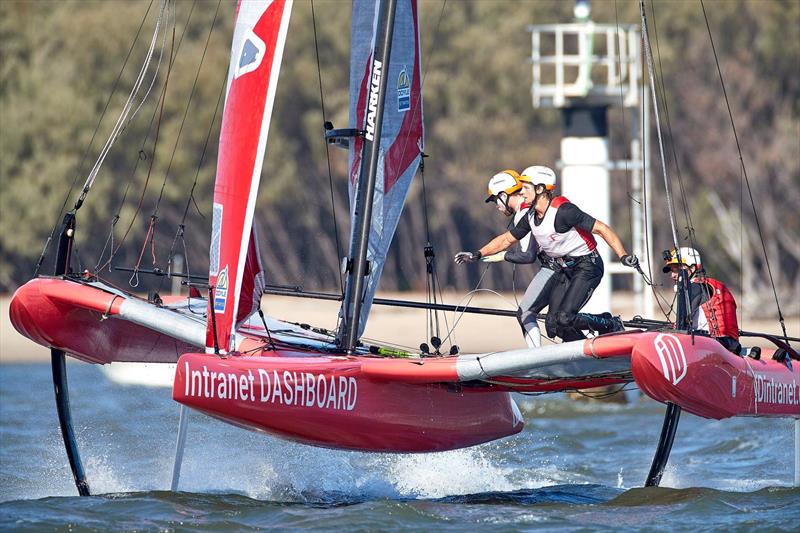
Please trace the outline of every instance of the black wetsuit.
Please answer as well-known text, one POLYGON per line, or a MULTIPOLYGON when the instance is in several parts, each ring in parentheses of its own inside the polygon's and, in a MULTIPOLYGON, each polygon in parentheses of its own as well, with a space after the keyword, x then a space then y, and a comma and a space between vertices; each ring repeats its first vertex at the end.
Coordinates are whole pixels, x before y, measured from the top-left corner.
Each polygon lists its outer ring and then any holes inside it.
MULTIPOLYGON (((585 339, 581 329, 595 329, 587 322, 591 315, 578 314, 579 310, 585 305, 600 282, 604 273, 604 264, 599 254, 594 250, 583 256, 556 258, 561 266, 560 271, 556 274, 549 300, 549 308, 545 324, 548 336, 553 337, 557 336, 566 341, 585 339)), ((555 232, 565 233, 574 228, 591 233, 596 220, 571 203, 564 203, 559 207, 554 220, 555 232)), ((538 226, 542 220, 532 208, 530 217, 523 218, 510 232, 517 239, 522 238, 530 229, 531 219, 534 225, 538 226)))

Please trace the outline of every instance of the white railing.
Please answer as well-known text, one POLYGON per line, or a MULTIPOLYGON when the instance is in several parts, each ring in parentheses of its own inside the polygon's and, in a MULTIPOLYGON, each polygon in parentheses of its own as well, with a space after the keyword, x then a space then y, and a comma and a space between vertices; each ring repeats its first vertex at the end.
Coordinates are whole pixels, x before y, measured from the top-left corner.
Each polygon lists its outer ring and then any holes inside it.
POLYGON ((638 26, 620 26, 586 22, 561 24, 535 25, 527 27, 532 35, 532 50, 531 59, 533 76, 532 93, 534 107, 565 107, 580 101, 587 104, 601 104, 630 107, 639 107, 640 67, 640 42, 638 26))

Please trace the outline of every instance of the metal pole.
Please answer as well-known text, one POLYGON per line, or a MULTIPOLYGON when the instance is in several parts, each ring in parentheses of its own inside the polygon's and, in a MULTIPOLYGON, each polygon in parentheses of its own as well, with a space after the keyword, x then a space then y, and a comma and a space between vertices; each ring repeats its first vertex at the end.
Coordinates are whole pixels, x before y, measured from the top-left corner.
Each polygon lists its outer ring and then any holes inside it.
MULTIPOLYGON (((80 496, 90 496, 90 490, 81 461, 72 422, 66 368, 65 351, 55 348, 51 348, 51 362, 52 376, 57 410, 62 437, 76 487, 80 496)), ((56 277, 69 273, 70 267, 70 261, 76 223, 75 212, 69 212, 64 216, 54 270, 56 277)))
POLYGON ((339 345, 351 354, 356 347, 365 279, 367 272, 367 254, 373 199, 378 163, 384 104, 393 32, 396 0, 383 0, 380 6, 378 31, 371 69, 369 105, 367 111, 363 152, 369 157, 362 157, 356 194, 356 206, 354 214, 355 227, 352 236, 350 259, 352 263, 348 278, 343 313, 342 328, 338 335, 339 345))
MULTIPOLYGON (((649 129, 650 125, 649 112, 650 103, 648 94, 645 90, 643 97, 642 135, 643 141, 642 151, 643 157, 643 177, 642 182, 644 194, 644 209, 646 214, 645 223, 645 250, 647 263, 648 267, 653 264, 653 234, 651 200, 651 181, 649 178, 651 174, 650 157, 651 150, 649 129)), ((645 290, 645 305, 644 316, 652 316, 654 307, 655 299, 652 290, 645 290)), ((648 268, 648 271, 653 272, 652 268, 648 268)))
POLYGON ((795 466, 794 487, 800 487, 800 419, 795 419, 794 423, 795 431, 795 466))
MULTIPOLYGON (((632 195, 630 199, 631 211, 632 239, 635 252, 641 259, 649 265, 649 260, 645 257, 646 249, 643 230, 642 213, 642 174, 640 165, 642 165, 641 148, 639 137, 639 114, 636 109, 633 114, 630 149, 632 166, 630 178, 632 187, 632 195)), ((645 285, 641 276, 634 274, 634 290, 638 306, 637 313, 641 316, 649 316, 650 309, 645 309, 645 294, 650 291, 645 285)))
POLYGON ((173 469, 170 491, 177 491, 180 477, 182 462, 185 445, 188 424, 189 412, 185 405, 181 405, 179 423, 179 427, 176 445, 175 457, 173 469))

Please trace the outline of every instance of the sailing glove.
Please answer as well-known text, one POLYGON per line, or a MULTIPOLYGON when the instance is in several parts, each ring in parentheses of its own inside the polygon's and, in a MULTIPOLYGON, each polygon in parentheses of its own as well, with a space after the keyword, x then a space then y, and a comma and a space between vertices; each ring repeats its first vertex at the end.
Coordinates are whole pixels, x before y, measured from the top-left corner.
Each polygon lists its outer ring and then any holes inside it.
POLYGON ((482 255, 480 251, 476 252, 465 252, 463 251, 458 253, 454 256, 454 260, 457 264, 461 264, 466 263, 478 261, 482 255))
POLYGON ((639 268, 639 262, 638 258, 634 255, 625 255, 620 258, 621 263, 625 266, 632 268, 639 268))
POLYGON ((481 262, 485 262, 489 263, 498 262, 504 261, 506 257, 506 252, 504 251, 496 254, 481 257, 481 262))

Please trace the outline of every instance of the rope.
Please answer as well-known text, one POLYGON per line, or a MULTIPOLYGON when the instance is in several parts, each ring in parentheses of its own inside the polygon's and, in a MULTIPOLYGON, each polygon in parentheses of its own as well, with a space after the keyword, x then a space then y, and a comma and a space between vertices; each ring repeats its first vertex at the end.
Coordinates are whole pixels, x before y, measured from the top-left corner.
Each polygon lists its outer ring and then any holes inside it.
MULTIPOLYGON (((337 262, 337 271, 340 284, 340 293, 344 295, 344 284, 341 270, 339 267, 342 261, 341 249, 336 212, 332 171, 330 159, 330 149, 328 143, 325 141, 326 159, 328 174, 334 235, 336 244, 337 262)), ((317 64, 319 88, 321 112, 322 112, 323 126, 327 123, 324 100, 320 59, 316 20, 313 0, 311 0, 312 21, 316 59, 317 64)))
POLYGON ((508 303, 514 309, 514 305, 496 291, 489 289, 480 289, 480 286, 489 269, 490 264, 487 264, 482 273, 474 289, 468 291, 457 304, 453 310, 454 320, 453 326, 449 328, 445 337, 441 339, 442 343, 450 339, 453 335, 458 324, 465 313, 463 309, 460 313, 456 310, 460 307, 467 308, 477 292, 488 292, 496 295, 508 303), (462 304, 466 299, 466 303, 462 304))
POLYGON ((105 104, 92 136, 85 150, 78 166, 78 170, 64 198, 63 202, 51 231, 45 242, 41 253, 34 270, 34 277, 38 276, 38 274, 50 244, 61 221, 61 216, 65 208, 79 177, 85 161, 90 149, 97 134, 106 112, 115 93, 123 72, 131 55, 152 6, 153 0, 151 0, 138 28, 136 34, 114 83, 111 91, 105 104))
POLYGON ((732 112, 720 66, 703 0, 700 0, 700 2, 712 49, 718 74, 724 97, 730 121, 735 140, 742 172, 746 185, 762 247, 770 281, 784 338, 788 338, 784 317, 780 305, 769 259, 767 252, 757 211, 755 207, 753 196, 743 157, 740 143, 732 112))
POLYGON ((126 126, 133 119, 152 88, 157 72, 154 73, 151 83, 142 101, 137 107, 133 115, 128 118, 136 96, 143 83, 152 58, 167 4, 166 0, 162 4, 161 10, 157 19, 155 28, 146 57, 131 91, 115 124, 94 165, 88 175, 78 200, 75 205, 75 211, 80 207, 94 183, 101 167, 111 148, 119 137, 126 126))

